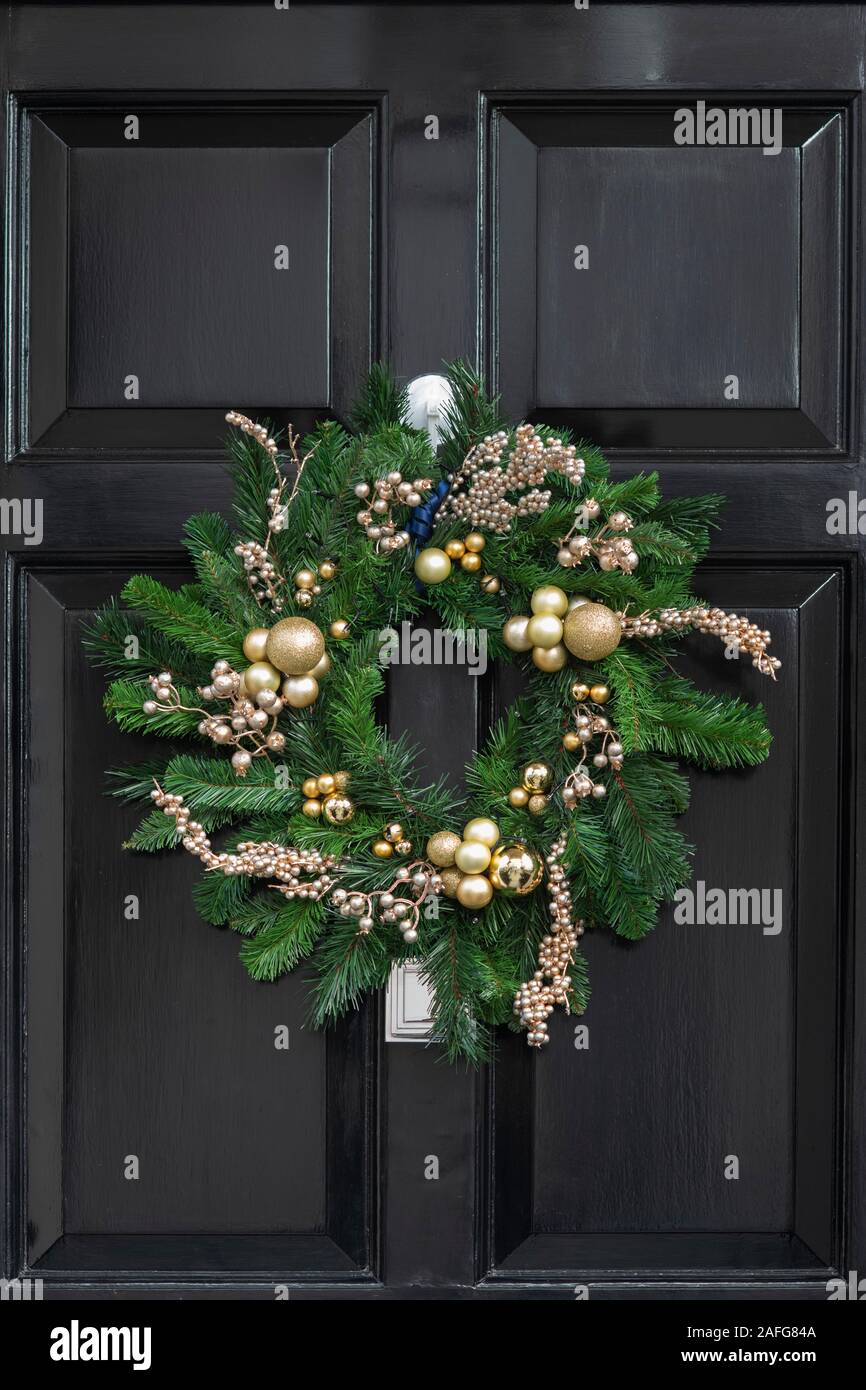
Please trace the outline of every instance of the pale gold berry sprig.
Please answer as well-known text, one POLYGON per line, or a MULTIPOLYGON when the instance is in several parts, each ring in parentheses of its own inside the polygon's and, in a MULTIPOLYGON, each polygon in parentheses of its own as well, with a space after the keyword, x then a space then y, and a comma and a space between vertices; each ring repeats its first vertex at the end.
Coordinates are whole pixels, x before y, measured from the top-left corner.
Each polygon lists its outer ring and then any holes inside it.
POLYGON ((242 676, 233 670, 228 661, 219 659, 211 670, 211 684, 198 688, 197 692, 205 703, 224 701, 228 708, 215 714, 202 708, 184 706, 169 671, 148 678, 155 697, 145 701, 142 707, 146 715, 179 710, 202 715, 197 731, 220 746, 233 746, 232 765, 238 776, 245 776, 253 758, 281 751, 285 745, 285 737, 276 727, 278 717, 284 707, 283 701, 271 690, 260 691, 254 703, 245 691, 242 676))
POLYGON ((335 856, 322 854, 317 850, 281 846, 270 842, 242 842, 235 853, 215 852, 202 825, 191 818, 191 813, 181 796, 168 793, 156 782, 151 797, 157 807, 174 820, 183 847, 201 861, 206 869, 229 876, 245 876, 278 880, 269 885, 289 898, 321 899, 333 886, 335 880, 331 872, 339 862, 335 856))
POLYGON ((516 444, 502 463, 509 437, 505 430, 487 436, 469 452, 460 468, 450 479, 452 487, 442 503, 441 516, 451 515, 467 522, 472 528, 502 534, 509 532, 513 517, 541 513, 550 505, 551 492, 540 487, 549 472, 559 473, 576 486, 582 481, 585 471, 585 461, 577 456, 575 447, 555 438, 545 442, 531 424, 522 424, 515 431, 516 444), (508 493, 522 493, 516 501, 509 499, 508 493))
POLYGON ((531 979, 521 984, 515 995, 513 1011, 527 1031, 527 1042, 530 1047, 541 1048, 549 1042, 548 1019, 557 1005, 563 1006, 567 1014, 571 1012, 572 979, 568 972, 578 948, 579 938, 584 934, 584 923, 573 919, 571 894, 566 874, 560 862, 566 847, 565 837, 559 837, 551 847, 546 859, 551 930, 539 944, 538 967, 531 979))
POLYGON ((561 789, 562 802, 571 810, 577 801, 590 796, 600 800, 607 794, 604 782, 594 781, 586 767, 591 742, 600 736, 602 745, 592 756, 592 766, 599 771, 609 768, 616 770, 622 767, 624 751, 619 735, 606 716, 599 711, 609 700, 609 689, 601 684, 591 687, 577 681, 572 686, 572 696, 577 701, 573 712, 574 728, 567 730, 562 739, 563 746, 567 752, 581 751, 580 760, 566 778, 561 789))
POLYGON ((744 652, 752 657, 752 665, 761 673, 775 679, 775 672, 783 665, 779 659, 768 654, 766 650, 772 639, 769 630, 761 629, 746 618, 717 608, 694 606, 686 609, 666 608, 656 614, 646 613, 633 617, 621 615, 624 637, 655 637, 665 632, 690 628, 718 637, 726 646, 744 652))
POLYGON ((355 518, 378 552, 398 551, 410 543, 410 533, 401 527, 394 518, 393 509, 400 506, 413 510, 422 505, 433 486, 432 479, 419 478, 409 483, 398 470, 392 470, 386 477, 375 480, 372 485, 364 481, 355 484, 354 493, 362 505, 355 518))
POLYGON ((394 880, 388 888, 365 893, 338 887, 330 894, 330 901, 342 916, 358 918, 358 936, 368 936, 376 923, 398 926, 406 945, 417 942, 421 908, 429 897, 438 895, 442 889, 442 881, 436 868, 425 860, 418 860, 397 870, 394 880))
POLYGON ((634 528, 634 521, 624 510, 615 511, 592 537, 586 534, 586 527, 600 514, 600 504, 591 497, 578 508, 571 528, 558 542, 557 560, 562 567, 571 568, 578 566, 591 555, 596 559, 601 570, 607 572, 618 569, 630 574, 639 566, 639 556, 625 533, 634 528))

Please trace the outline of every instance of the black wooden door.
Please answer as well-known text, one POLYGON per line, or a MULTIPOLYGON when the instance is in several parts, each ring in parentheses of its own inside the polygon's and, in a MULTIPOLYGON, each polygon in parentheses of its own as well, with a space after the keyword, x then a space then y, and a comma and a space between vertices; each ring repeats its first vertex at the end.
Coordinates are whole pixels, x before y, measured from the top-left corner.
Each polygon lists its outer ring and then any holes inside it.
MULTIPOLYGON (((319 5, 9 6, 3 22, 6 313, 4 518, 7 754, 5 932, 5 1274, 42 1277, 47 1297, 83 1290, 174 1297, 190 1291, 302 1297, 453 1296, 668 1296, 825 1298, 828 1277, 866 1266, 862 1164, 866 952, 857 916, 854 793, 863 762, 861 696, 864 475, 861 224, 864 7, 826 5, 319 5), (597 933, 588 949, 595 990, 582 1047, 562 1017, 542 1057, 509 1035, 483 1073, 449 1070, 423 1045, 385 1042, 381 1001, 326 1037, 303 1029, 303 980, 256 986, 237 967, 235 939, 200 922, 190 903, 193 862, 138 860, 119 847, 133 821, 103 795, 103 769, 129 757, 129 741, 108 729, 79 642, 81 619, 139 568, 182 578, 181 525, 191 511, 226 507, 222 412, 232 406, 304 428, 321 415, 344 417, 367 364, 380 355, 409 379, 461 354, 479 362, 512 416, 563 422, 607 448, 617 475, 654 466, 669 495, 723 489, 731 499, 702 586, 709 599, 767 622, 785 667, 775 686, 691 643, 683 659, 704 686, 765 699, 776 744, 769 764, 744 776, 696 776, 686 832, 698 847, 694 876, 707 886, 780 892, 780 929, 677 924, 668 910, 653 938, 632 947, 597 933), (676 142, 677 111, 699 106, 778 112, 779 147, 676 142), (289 1050, 273 1047, 278 1026, 290 1028, 289 1050)), ((510 692, 504 678, 400 669, 390 680, 389 720, 424 743, 429 771, 455 775, 510 692)))

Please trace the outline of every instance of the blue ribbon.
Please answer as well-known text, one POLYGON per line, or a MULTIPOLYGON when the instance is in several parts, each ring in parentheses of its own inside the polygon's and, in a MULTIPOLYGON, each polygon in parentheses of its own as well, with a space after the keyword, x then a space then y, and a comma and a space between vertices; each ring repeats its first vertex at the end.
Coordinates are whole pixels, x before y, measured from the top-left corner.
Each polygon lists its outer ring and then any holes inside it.
MULTIPOLYGON (((438 484, 434 491, 426 502, 413 509, 412 515, 405 528, 413 539, 413 554, 417 554, 419 550, 425 546, 432 534, 437 511, 450 489, 449 481, 443 479, 438 484)), ((419 593, 424 593, 426 588, 421 581, 416 579, 416 587, 419 593)))

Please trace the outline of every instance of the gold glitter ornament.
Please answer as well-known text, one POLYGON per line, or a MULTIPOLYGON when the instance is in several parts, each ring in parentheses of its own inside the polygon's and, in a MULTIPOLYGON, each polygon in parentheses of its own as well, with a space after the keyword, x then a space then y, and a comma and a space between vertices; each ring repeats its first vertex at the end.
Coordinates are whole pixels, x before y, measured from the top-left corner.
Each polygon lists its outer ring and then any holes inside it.
POLYGON ((333 825, 346 823, 352 819, 355 809, 354 805, 350 798, 337 792, 325 797, 322 808, 325 819, 333 825))
POLYGON ((306 618, 292 617, 279 620, 270 630, 267 645, 267 657, 271 664, 290 676, 302 676, 316 666, 325 652, 325 639, 317 625, 306 618))
POLYGON ((451 831, 444 830, 435 833, 428 839, 426 847, 426 858, 437 867, 449 867, 454 865, 456 851, 462 842, 461 836, 451 831))
POLYGON ((439 875, 442 885, 442 890, 446 897, 453 898, 457 898, 457 889, 463 877, 462 873, 455 866, 444 868, 439 875))
POLYGON ((548 796, 537 793, 530 796, 527 808, 530 814, 537 816, 543 814, 548 805, 548 796))
POLYGON ((533 891, 540 883, 543 873, 543 864, 540 856, 529 850, 523 842, 511 842, 499 845, 493 852, 488 874, 491 883, 497 891, 508 896, 523 896, 533 891))
POLYGON ((572 654, 585 661, 596 661, 604 658, 616 649, 622 637, 622 629, 619 617, 610 608, 598 603, 587 603, 567 613, 564 623, 563 638, 564 644, 572 654))

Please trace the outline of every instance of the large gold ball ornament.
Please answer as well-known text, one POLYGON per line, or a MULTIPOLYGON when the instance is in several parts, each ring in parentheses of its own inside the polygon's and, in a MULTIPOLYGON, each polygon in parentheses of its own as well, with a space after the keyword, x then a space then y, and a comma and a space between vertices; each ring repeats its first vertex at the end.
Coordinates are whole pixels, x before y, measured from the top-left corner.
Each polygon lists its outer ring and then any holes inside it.
POLYGON ((331 660, 326 651, 319 661, 310 669, 302 674, 310 676, 319 681, 325 678, 331 669, 331 660))
POLYGON ((470 875, 479 874, 486 870, 491 858, 491 852, 488 846, 478 841, 463 841, 458 847, 455 853, 455 864, 464 873, 470 875))
POLYGON ((267 645, 267 658, 275 666, 289 676, 301 676, 310 671, 318 664, 325 652, 325 639, 317 625, 306 618, 291 617, 279 620, 270 630, 267 645))
POLYGON ((337 619, 330 624, 329 631, 331 636, 336 640, 346 640, 350 634, 350 625, 346 619, 337 619))
POLYGON ((479 909, 484 907, 491 901, 493 894, 493 887, 489 879, 482 875, 469 874, 462 877, 456 888, 456 896, 461 905, 469 909, 479 909))
POLYGON ((439 875, 441 881, 443 894, 452 899, 457 897, 457 890, 463 876, 458 868, 452 866, 444 868, 439 875))
POLYGON ((560 618, 552 613, 541 613, 532 616, 527 624, 526 635, 532 646, 550 649, 561 643, 563 635, 563 624, 560 618))
POLYGON ((437 867, 449 867, 454 865, 456 851, 462 842, 461 836, 451 831, 444 830, 435 833, 429 837, 426 847, 426 858, 437 867))
POLYGON ((568 653, 564 645, 560 643, 552 647, 546 648, 538 646, 532 649, 532 661, 538 669, 547 673, 553 673, 562 669, 568 661, 568 653))
POLYGON ((334 793, 326 797, 322 804, 323 813, 327 821, 332 824, 341 824, 350 821, 354 814, 355 808, 353 803, 349 797, 338 793, 334 793))
POLYGON ((283 698, 292 708, 299 709, 308 707, 315 702, 319 694, 319 685, 315 678, 305 675, 288 677, 283 683, 281 692, 283 698))
POLYGON ((543 872, 542 859, 521 842, 502 843, 495 849, 492 856, 488 874, 491 884, 497 891, 509 896, 517 895, 522 896, 531 892, 537 887, 541 880, 543 872))
POLYGON ((558 617, 563 617, 568 610, 568 597, 565 591, 554 585, 544 585, 536 589, 531 596, 531 606, 533 614, 552 614, 558 617))
POLYGON ((246 692, 253 699, 265 689, 276 691, 280 688, 281 673, 267 661, 256 661, 244 673, 244 683, 246 692))
POLYGON ((242 646, 244 654, 250 662, 254 663, 264 661, 266 657, 267 642, 269 635, 269 629, 261 627, 250 630, 244 638, 242 646))
POLYGON ((506 621, 503 627, 502 635, 505 645, 515 652, 525 652, 530 650, 533 645, 527 635, 527 628, 530 620, 528 616, 520 615, 514 615, 506 621))
POLYGON ((581 660, 596 661, 605 657, 616 649, 622 637, 621 623, 617 614, 603 604, 589 602, 569 612, 566 616, 564 624, 563 641, 570 652, 581 660))
POLYGON ((552 785, 553 775, 551 767, 546 763, 540 760, 536 760, 525 764, 522 773, 522 785, 529 793, 540 793, 547 792, 552 785))
POLYGON ((527 806, 529 799, 529 793, 524 787, 515 787, 510 790, 508 794, 508 800, 512 807, 520 809, 527 806))
POLYGON ((491 848, 498 843, 500 836, 498 825, 492 819, 485 817, 474 817, 464 826, 463 835, 463 841, 477 841, 491 848))
POLYGON ((420 551, 414 562, 414 570, 417 577, 423 583, 427 585, 435 585, 443 582, 449 577, 452 567, 452 561, 444 550, 437 547, 429 547, 420 551))

